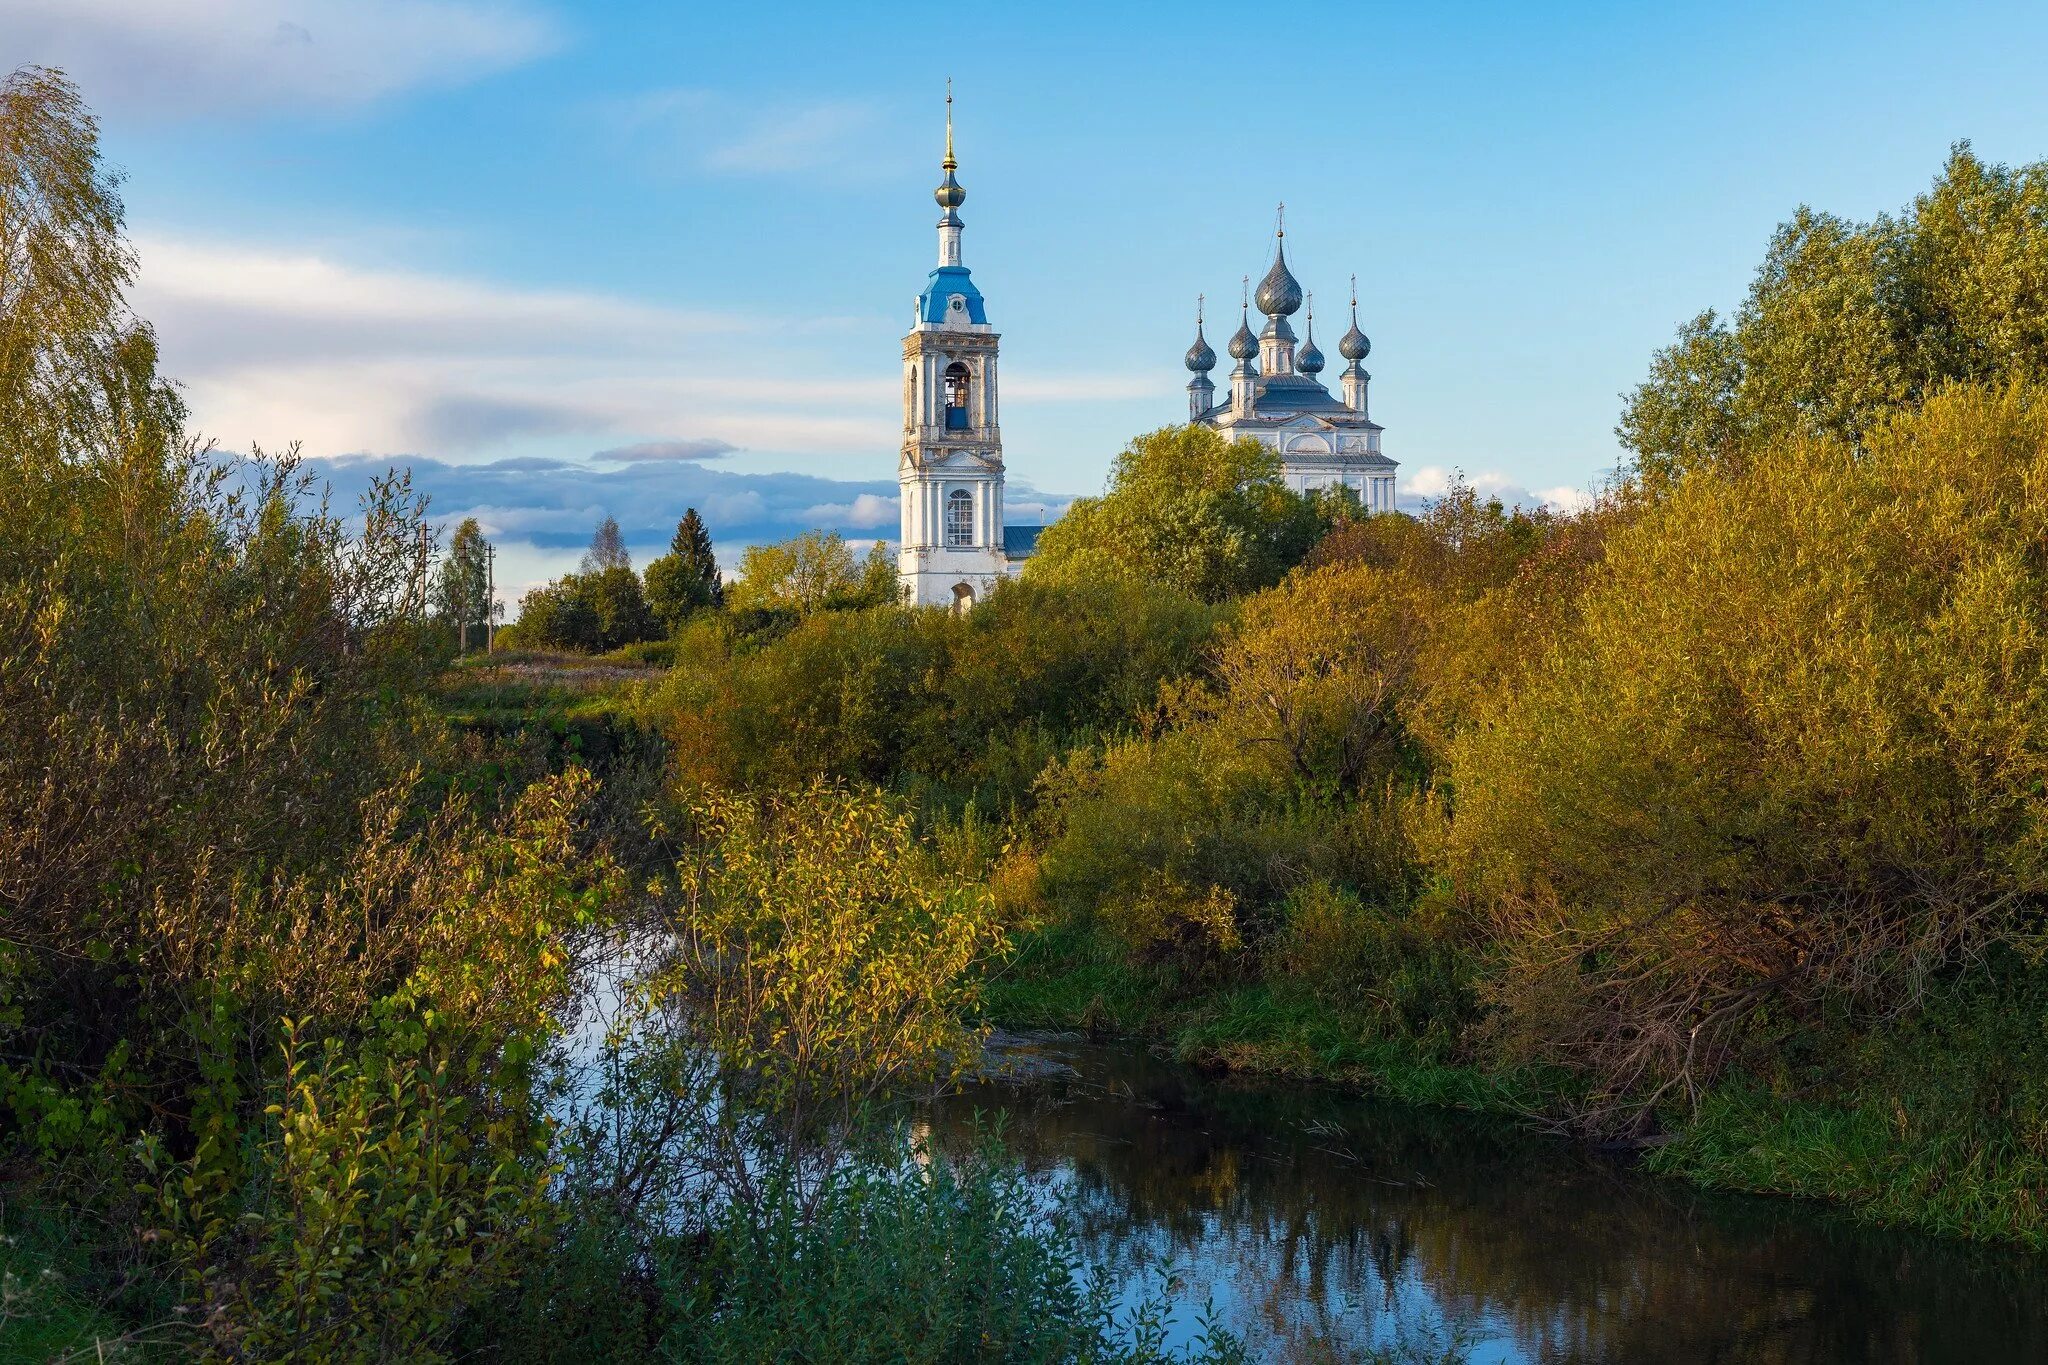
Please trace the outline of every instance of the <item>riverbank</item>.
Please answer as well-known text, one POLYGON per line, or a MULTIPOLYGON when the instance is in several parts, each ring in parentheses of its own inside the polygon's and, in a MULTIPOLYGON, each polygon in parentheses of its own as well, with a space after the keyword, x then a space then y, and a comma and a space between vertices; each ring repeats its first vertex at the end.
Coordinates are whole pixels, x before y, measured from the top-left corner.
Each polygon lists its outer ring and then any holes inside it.
MULTIPOLYGON (((1887 1025, 1857 1027, 1842 1022, 1801 1037, 1770 1072, 1734 1072, 1690 1106, 1660 1106, 1641 1158, 1647 1170, 1704 1187, 1828 1201, 1871 1223, 2048 1253, 2048 1078, 2048 973, 2005 954, 1961 979, 1930 985, 1917 1012, 1887 1025)), ((1495 1114, 1530 1123, 1563 1123, 1579 1093, 1567 1072, 1489 1065, 1484 1050, 1457 1039, 1397 1037, 1287 981, 1190 980, 1170 966, 1133 966, 1113 944, 1072 923, 1029 933, 985 988, 984 1018, 1004 1028, 1075 1029, 1093 1038, 1134 1038, 1202 1070, 1335 1085, 1405 1103, 1495 1114)))
POLYGON ((973 1150, 991 1124, 1000 1124, 1012 1162, 1074 1214, 1089 1265, 1132 1292, 1172 1266, 1170 1303, 1183 1335, 1206 1317, 1244 1340, 1254 1359, 1472 1362, 1519 1365, 1562 1359, 1668 1365, 1705 1360, 1974 1362, 2037 1359, 2048 1332, 2038 1256, 1863 1225, 1825 1204, 1712 1192, 1653 1177, 1618 1160, 1536 1135, 1495 1117, 1380 1101, 1332 1086, 1191 1069, 1132 1043, 1088 1043, 1071 1034, 1006 1035, 997 1044, 999 1076, 930 1105, 930 1135, 942 1151, 973 1150))

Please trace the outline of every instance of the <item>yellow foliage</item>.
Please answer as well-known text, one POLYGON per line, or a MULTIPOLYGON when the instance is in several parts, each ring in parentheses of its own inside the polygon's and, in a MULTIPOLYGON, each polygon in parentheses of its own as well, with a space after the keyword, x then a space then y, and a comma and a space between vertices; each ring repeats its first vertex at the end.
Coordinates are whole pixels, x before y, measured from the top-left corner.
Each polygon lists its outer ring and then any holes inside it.
POLYGON ((763 1106, 806 1115, 863 1102, 901 1084, 948 1078, 979 1059, 975 1036, 961 1021, 972 1013, 978 990, 976 966, 1008 947, 988 890, 946 870, 915 833, 911 820, 878 791, 820 783, 758 799, 726 793, 705 795, 695 811, 700 837, 694 856, 679 869, 684 897, 675 917, 681 956, 655 987, 680 1002, 696 1031, 763 1106))
POLYGON ((1542 1051, 1596 1065, 1618 1087, 1709 1076, 1766 1010, 1785 1022, 1824 989, 1883 1003, 1908 995, 1927 971, 2011 932, 2018 906, 2048 886, 2048 500, 2048 401, 2031 390, 1958 390, 1874 432, 1860 450, 1819 438, 1788 442, 1734 468, 1693 473, 1609 543, 1607 568, 1584 599, 1578 621, 1520 685, 1500 689, 1449 747, 1456 806, 1449 855, 1516 963, 1502 990, 1520 1039, 1542 1051))

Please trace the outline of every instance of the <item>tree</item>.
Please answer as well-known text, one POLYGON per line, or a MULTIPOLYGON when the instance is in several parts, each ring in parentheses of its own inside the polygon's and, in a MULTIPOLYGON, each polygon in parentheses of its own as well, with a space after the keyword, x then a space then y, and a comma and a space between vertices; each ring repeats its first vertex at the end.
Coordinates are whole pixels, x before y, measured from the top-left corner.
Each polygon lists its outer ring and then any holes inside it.
POLYGON ((640 581, 629 567, 615 566, 592 575, 585 575, 581 583, 595 618, 598 650, 609 650, 656 637, 661 631, 646 602, 640 581))
POLYGON ((1894 412, 1919 405, 1948 382, 2048 378, 2048 162, 2015 169, 1983 162, 1959 142, 1932 187, 1901 213, 1860 224, 1803 207, 1777 229, 1733 325, 1705 312, 1683 326, 1674 345, 1656 353, 1648 379, 1627 396, 1617 433, 1635 454, 1636 470, 1653 492, 1698 469, 1720 466, 1744 452, 1761 452, 1779 438, 1809 434, 1857 442, 1894 412))
POLYGON ((1133 574, 1212 602, 1271 585, 1302 559, 1330 525, 1335 509, 1319 498, 1287 490, 1282 480, 1280 460, 1269 448, 1250 438, 1229 441, 1205 426, 1168 427, 1137 438, 1115 459, 1109 491, 1100 498, 1079 500, 1041 536, 1028 571, 1037 576, 1082 577, 1133 574))
POLYGON ((645 587, 649 608, 672 634, 688 616, 699 610, 723 604, 723 584, 709 535, 695 507, 691 507, 679 523, 668 554, 650 561, 645 572, 645 587))
POLYGON ((858 592, 861 582, 852 552, 837 532, 809 531, 784 542, 749 547, 741 558, 739 581, 731 587, 730 603, 737 608, 782 608, 806 615, 858 592))
POLYGON ((580 572, 587 576, 618 568, 631 569, 631 558, 624 544, 619 526, 615 518, 608 515, 599 523, 590 546, 580 562, 580 572))
POLYGON ((500 610, 491 599, 488 560, 489 544, 482 536, 478 521, 473 517, 464 519, 455 533, 448 554, 441 565, 437 595, 441 617, 457 626, 459 646, 464 652, 468 651, 472 627, 481 634, 500 610))
POLYGON ((157 350, 153 330, 130 314, 122 297, 134 274, 135 258, 121 232, 123 210, 114 176, 99 161, 96 121, 63 74, 30 65, 0 80, 0 443, 23 456, 90 461, 107 455, 107 433, 117 432, 137 450, 147 447, 165 451, 182 438, 185 409, 174 387, 156 375, 157 350))
POLYGON ((871 607, 892 605, 901 602, 902 594, 896 561, 886 542, 877 540, 862 561, 858 585, 849 596, 844 605, 856 607, 871 607))
POLYGON ((522 641, 543 647, 584 652, 602 652, 656 637, 659 628, 646 603, 639 580, 629 567, 617 566, 591 573, 571 574, 528 593, 523 600, 519 625, 522 641))

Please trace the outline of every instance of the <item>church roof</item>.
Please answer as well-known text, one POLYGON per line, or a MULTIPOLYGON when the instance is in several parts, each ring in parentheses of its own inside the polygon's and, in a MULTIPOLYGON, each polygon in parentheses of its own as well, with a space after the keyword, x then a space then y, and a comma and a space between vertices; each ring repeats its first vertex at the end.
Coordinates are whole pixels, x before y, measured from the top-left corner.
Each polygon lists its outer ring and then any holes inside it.
POLYGON ((1035 545, 1045 526, 1025 524, 1021 525, 1007 525, 1003 527, 1003 549, 1006 557, 1012 559, 1028 558, 1035 550, 1035 545))
MULTIPOLYGON (((1253 378, 1250 408, 1235 424, 1278 424, 1304 414, 1321 418, 1334 426, 1363 430, 1383 429, 1330 393, 1321 383, 1305 375, 1261 375, 1253 378)), ((1211 412, 1219 419, 1231 410, 1227 402, 1211 412)))
POLYGON ((918 317, 921 322, 942 323, 948 321, 948 299, 956 294, 964 296, 969 322, 986 325, 987 320, 983 298, 973 283, 967 266, 938 266, 930 274, 926 287, 919 296, 918 317))

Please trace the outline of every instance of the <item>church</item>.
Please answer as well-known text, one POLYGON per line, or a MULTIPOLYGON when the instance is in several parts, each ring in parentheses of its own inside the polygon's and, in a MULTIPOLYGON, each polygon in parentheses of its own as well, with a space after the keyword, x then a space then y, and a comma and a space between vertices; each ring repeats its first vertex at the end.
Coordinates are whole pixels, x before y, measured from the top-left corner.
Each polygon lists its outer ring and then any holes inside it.
MULTIPOLYGON (((957 178, 949 91, 943 178, 934 195, 940 209, 937 264, 917 298, 914 325, 904 339, 904 425, 899 464, 900 532, 897 566, 904 604, 968 610, 1003 578, 1017 576, 1036 544, 1040 525, 1007 526, 1003 519, 1004 467, 999 426, 997 365, 999 340, 961 253, 963 189, 957 178)), ((1366 357, 1371 345, 1358 326, 1354 278, 1351 325, 1337 348, 1346 361, 1339 399, 1318 378, 1326 362, 1314 343, 1312 299, 1306 316, 1307 338, 1299 350, 1289 319, 1304 306, 1304 293, 1286 264, 1284 218, 1276 233, 1275 259, 1255 294, 1266 325, 1256 338, 1248 327, 1249 293, 1241 303, 1241 325, 1227 346, 1233 360, 1228 401, 1217 404, 1210 374, 1218 359, 1205 339, 1199 305, 1195 341, 1186 354, 1190 422, 1210 426, 1226 436, 1256 438, 1279 454, 1285 483, 1298 491, 1350 488, 1369 512, 1394 509, 1396 463, 1381 453, 1381 428, 1368 415, 1366 357)))
POLYGON ((1318 378, 1327 363, 1314 338, 1313 296, 1308 296, 1305 339, 1299 348, 1289 319, 1304 307, 1304 292, 1286 263, 1284 215, 1276 228, 1275 257, 1254 296, 1241 297, 1241 322, 1226 348, 1234 361, 1227 402, 1215 402, 1216 389, 1209 376, 1218 358, 1204 336, 1202 312, 1198 303, 1196 336, 1183 361, 1195 377, 1188 385, 1189 422, 1211 427, 1227 437, 1251 437, 1271 447, 1280 458, 1286 485, 1302 492, 1341 487, 1351 490, 1369 513, 1394 510, 1396 463, 1381 452, 1382 427, 1370 419, 1368 400, 1369 373, 1362 367, 1371 344, 1358 325, 1355 275, 1352 281, 1350 328, 1338 342, 1338 354, 1348 362, 1341 376, 1341 397, 1333 396, 1318 378), (1249 303, 1254 301, 1267 320, 1256 338, 1248 326, 1249 303))

